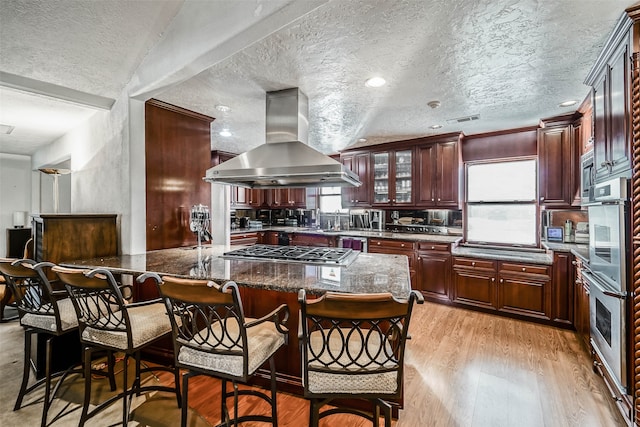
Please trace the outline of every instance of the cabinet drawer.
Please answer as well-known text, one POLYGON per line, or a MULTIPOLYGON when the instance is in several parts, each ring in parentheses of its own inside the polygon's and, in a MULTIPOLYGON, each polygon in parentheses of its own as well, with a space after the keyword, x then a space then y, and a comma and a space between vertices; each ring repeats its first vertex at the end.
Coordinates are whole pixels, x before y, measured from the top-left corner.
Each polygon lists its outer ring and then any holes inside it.
POLYGON ((496 262, 487 260, 468 258, 460 258, 456 257, 454 260, 454 267, 470 268, 483 269, 490 269, 494 270, 496 267, 496 262))
POLYGON ((418 249, 420 250, 437 251, 444 251, 448 252, 449 250, 449 246, 448 244, 436 243, 425 242, 422 242, 418 243, 418 249))
POLYGON ((258 234, 255 232, 251 233, 231 234, 230 237, 230 245, 252 245, 258 242, 258 234))
POLYGON ((500 271, 503 272, 524 273, 529 274, 543 275, 550 276, 550 270, 548 266, 537 265, 523 264, 518 264, 502 262, 500 267, 500 271))
POLYGON ((414 250, 414 242, 409 241, 397 240, 372 239, 371 239, 369 241, 369 247, 391 248, 395 249, 399 249, 414 250))

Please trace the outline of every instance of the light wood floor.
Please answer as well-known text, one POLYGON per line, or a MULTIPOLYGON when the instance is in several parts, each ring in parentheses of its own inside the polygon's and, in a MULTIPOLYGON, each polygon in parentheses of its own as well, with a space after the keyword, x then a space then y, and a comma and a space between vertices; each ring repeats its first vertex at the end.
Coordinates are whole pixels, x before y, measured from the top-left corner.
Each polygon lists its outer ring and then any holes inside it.
MULTIPOLYGON (((426 302, 416 308, 411 323, 405 371, 405 407, 401 412, 395 427, 458 426, 498 427, 502 426, 599 427, 624 425, 607 395, 606 389, 600 378, 593 373, 588 355, 580 345, 574 332, 426 302)), ((219 382, 206 377, 192 379, 189 404, 214 426, 219 420, 219 382)), ((308 405, 304 399, 280 393, 278 405, 280 426, 296 427, 308 425, 308 405)), ((321 426, 359 427, 372 425, 348 415, 336 415, 322 421, 321 426)), ((255 401, 245 401, 240 407, 239 412, 260 410, 255 401)), ((244 426, 264 426, 260 422, 244 426)))

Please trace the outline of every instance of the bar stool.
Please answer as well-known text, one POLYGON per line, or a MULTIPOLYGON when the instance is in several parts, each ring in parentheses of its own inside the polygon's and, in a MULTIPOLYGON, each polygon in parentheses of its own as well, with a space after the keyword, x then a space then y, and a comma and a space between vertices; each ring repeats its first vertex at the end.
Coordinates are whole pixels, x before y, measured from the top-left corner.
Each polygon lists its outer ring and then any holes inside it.
POLYGON ((237 284, 230 281, 221 286, 211 281, 184 279, 147 273, 137 280, 142 281, 149 277, 155 278, 172 323, 174 350, 177 366, 188 371, 183 374, 181 426, 187 426, 188 378, 202 374, 220 378, 222 382, 221 405, 221 425, 229 426, 248 421, 270 422, 277 427, 276 383, 274 353, 288 341, 288 330, 285 325, 289 315, 288 307, 284 304, 259 319, 245 318, 237 284), (238 382, 246 383, 250 378, 268 359, 270 368, 271 395, 255 390, 238 390, 238 382), (257 396, 271 405, 271 416, 253 414, 238 416, 238 397, 245 395, 257 396), (230 417, 226 402, 232 396, 234 400, 234 419, 230 417), (233 392, 227 392, 227 380, 232 382, 233 392))
POLYGON ((57 266, 53 270, 64 284, 73 302, 79 325, 81 342, 85 345, 84 353, 85 373, 85 387, 83 407, 79 426, 83 426, 87 420, 121 398, 123 402, 122 415, 122 424, 127 426, 132 396, 155 390, 175 393, 178 405, 181 405, 179 386, 178 369, 164 366, 141 368, 140 350, 154 341, 171 332, 171 325, 164 308, 159 299, 155 300, 127 304, 116 281, 111 273, 104 269, 86 270, 65 268, 57 266), (123 375, 124 383, 122 392, 109 398, 90 411, 91 384, 90 363, 93 352, 98 350, 120 351, 124 353, 124 364, 123 375), (168 371, 174 373, 175 387, 155 385, 141 386, 141 374, 149 371, 168 371), (135 377, 132 387, 128 388, 127 362, 132 355, 135 359, 135 377))
POLYGON ((298 298, 301 307, 299 341, 301 349, 304 395, 310 402, 310 426, 317 427, 320 419, 338 413, 349 413, 368 419, 377 427, 379 422, 380 410, 384 412, 385 426, 391 427, 391 407, 387 400, 400 398, 402 390, 405 345, 414 302, 423 303, 423 297, 418 291, 411 291, 408 300, 397 300, 389 293, 363 294, 351 294, 328 292, 316 299, 307 300, 305 291, 300 289, 298 298), (373 404, 373 413, 339 405, 320 413, 320 408, 338 398, 363 399, 373 404))
MULTIPOLYGON (((0 259, 0 273, 16 299, 16 304, 20 318, 20 322, 24 329, 24 354, 22 382, 13 411, 20 409, 25 396, 43 384, 45 385, 44 404, 42 415, 41 425, 46 427, 49 409, 57 391, 67 375, 75 371, 71 367, 64 371, 52 373, 52 344, 54 338, 76 331, 78 327, 78 321, 71 301, 64 290, 54 290, 44 271, 45 268, 53 267, 53 264, 45 262, 37 264, 33 261, 28 259, 0 259), (47 334, 45 358, 45 376, 29 386, 31 359, 31 343, 33 334, 47 334), (56 383, 55 388, 51 391, 52 379, 61 377, 56 383)), ((61 411, 54 417, 53 422, 63 415, 61 411)), ((115 388, 115 380, 111 376, 111 385, 115 388)))

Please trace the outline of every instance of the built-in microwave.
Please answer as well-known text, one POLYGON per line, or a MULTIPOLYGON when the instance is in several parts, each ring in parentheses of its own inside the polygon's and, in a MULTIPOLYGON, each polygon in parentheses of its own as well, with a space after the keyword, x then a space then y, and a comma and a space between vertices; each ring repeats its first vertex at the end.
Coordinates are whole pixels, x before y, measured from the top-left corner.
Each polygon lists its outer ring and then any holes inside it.
POLYGON ((586 204, 594 201, 595 172, 594 161, 594 154, 592 150, 582 155, 581 160, 581 204, 586 204))

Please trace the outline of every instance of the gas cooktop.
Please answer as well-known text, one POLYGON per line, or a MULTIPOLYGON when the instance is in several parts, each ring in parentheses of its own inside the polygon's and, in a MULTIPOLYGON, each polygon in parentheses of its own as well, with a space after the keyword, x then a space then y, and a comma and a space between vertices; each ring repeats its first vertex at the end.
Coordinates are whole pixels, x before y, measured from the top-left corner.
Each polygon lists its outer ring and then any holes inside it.
POLYGON ((285 262, 296 262, 309 264, 347 266, 353 262, 359 253, 349 248, 310 247, 302 246, 285 246, 256 244, 252 246, 247 247, 223 253, 222 258, 240 260, 258 260, 262 261, 267 260, 285 262))

